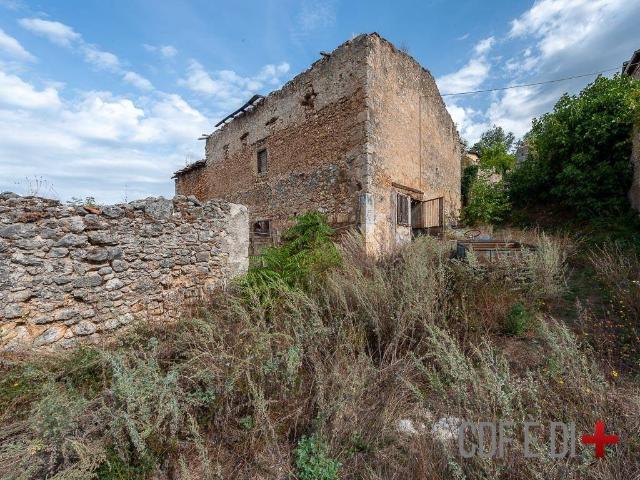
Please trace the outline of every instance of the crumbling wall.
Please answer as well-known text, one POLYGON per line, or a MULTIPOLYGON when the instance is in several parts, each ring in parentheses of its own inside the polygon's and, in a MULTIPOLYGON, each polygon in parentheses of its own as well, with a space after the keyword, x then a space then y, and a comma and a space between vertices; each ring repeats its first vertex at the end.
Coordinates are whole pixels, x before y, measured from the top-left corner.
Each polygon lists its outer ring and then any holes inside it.
POLYGON ((153 198, 113 206, 95 207, 66 206, 57 201, 35 197, 20 197, 14 194, 0 194, 0 350, 48 347, 69 347, 84 339, 96 341, 111 335, 137 319, 154 318, 164 321, 177 317, 184 305, 209 290, 223 285, 248 268, 248 217, 246 207, 217 200, 201 203, 194 198, 177 196, 172 200, 153 198))
POLYGON ((413 59, 376 34, 359 35, 345 43, 259 103, 251 110, 238 116, 209 136, 206 145, 206 162, 197 162, 190 171, 183 170, 176 176, 176 192, 204 199, 218 197, 247 205, 251 221, 270 220, 274 230, 286 228, 297 214, 312 210, 324 212, 335 227, 358 225, 370 250, 378 251, 411 237, 411 228, 396 225, 394 193, 401 184, 417 201, 445 197, 445 211, 451 219, 457 215, 460 205, 460 146, 457 130, 445 107, 432 76, 413 59), (265 174, 258 173, 257 155, 263 148, 268 152, 268 168, 265 174))
POLYGON ((367 101, 370 117, 368 136, 371 159, 372 192, 375 208, 375 231, 370 235, 383 246, 410 238, 411 230, 395 224, 395 192, 402 193, 422 201, 444 197, 445 214, 450 218, 456 218, 460 207, 461 151, 459 135, 441 97, 432 75, 410 56, 394 47, 391 43, 376 35, 372 35, 367 38, 371 43, 368 59, 369 74, 367 88, 367 101))
POLYGON ((365 121, 366 37, 358 37, 342 46, 276 91, 267 96, 254 110, 234 119, 211 134, 206 143, 206 164, 176 178, 176 193, 196 195, 199 199, 224 198, 247 206, 252 220, 270 220, 273 230, 281 230, 290 225, 293 216, 316 209, 324 212, 334 226, 354 225, 357 221, 358 202, 366 144, 365 121), (267 149, 268 169, 264 175, 257 172, 257 152, 267 149))

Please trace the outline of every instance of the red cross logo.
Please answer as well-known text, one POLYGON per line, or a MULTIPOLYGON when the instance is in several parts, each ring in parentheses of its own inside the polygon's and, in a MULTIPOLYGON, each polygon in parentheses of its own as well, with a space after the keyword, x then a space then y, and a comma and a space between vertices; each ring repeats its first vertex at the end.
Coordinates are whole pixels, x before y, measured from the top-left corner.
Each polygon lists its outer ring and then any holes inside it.
POLYGON ((597 458, 601 458, 605 456, 605 446, 609 444, 617 444, 620 438, 616 435, 605 435, 605 424, 599 419, 595 424, 595 431, 594 435, 582 435, 582 443, 585 445, 591 444, 595 445, 595 455, 597 458))

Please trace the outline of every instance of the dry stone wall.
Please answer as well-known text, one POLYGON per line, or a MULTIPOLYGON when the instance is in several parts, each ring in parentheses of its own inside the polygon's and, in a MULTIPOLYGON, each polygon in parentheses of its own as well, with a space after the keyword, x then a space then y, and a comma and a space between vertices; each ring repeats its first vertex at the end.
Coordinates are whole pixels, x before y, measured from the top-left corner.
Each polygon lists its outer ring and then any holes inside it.
POLYGON ((33 348, 71 347, 81 340, 97 341, 109 336, 138 319, 155 318, 164 321, 177 317, 185 305, 210 290, 224 285, 233 277, 245 272, 248 267, 248 216, 246 207, 218 200, 202 203, 193 197, 177 196, 173 199, 153 198, 118 205, 99 207, 68 206, 53 200, 0 193, 0 349, 6 351, 33 348))

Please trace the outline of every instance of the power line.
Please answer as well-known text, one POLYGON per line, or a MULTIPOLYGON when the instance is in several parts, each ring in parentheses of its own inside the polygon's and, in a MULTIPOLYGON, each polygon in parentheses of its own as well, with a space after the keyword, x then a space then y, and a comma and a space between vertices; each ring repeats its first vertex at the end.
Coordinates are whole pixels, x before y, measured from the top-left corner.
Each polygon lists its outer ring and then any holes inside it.
MULTIPOLYGON (((543 81, 525 84, 514 85, 473 91, 440 94, 442 97, 451 96, 456 96, 490 92, 495 91, 500 91, 517 88, 527 87, 560 82, 575 79, 598 75, 607 72, 620 69, 620 67, 615 67, 595 72, 577 75, 562 78, 543 81)), ((627 65, 627 66, 638 65, 637 63, 627 65)))

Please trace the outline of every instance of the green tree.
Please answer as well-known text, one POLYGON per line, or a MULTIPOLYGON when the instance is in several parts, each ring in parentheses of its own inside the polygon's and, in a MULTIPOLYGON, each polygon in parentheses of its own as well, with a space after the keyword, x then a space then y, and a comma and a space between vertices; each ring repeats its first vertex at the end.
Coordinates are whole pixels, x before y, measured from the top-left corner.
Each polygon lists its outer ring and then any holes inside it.
POLYGON ((507 192, 503 181, 491 182, 489 172, 483 172, 481 171, 476 179, 472 183, 467 204, 462 211, 462 221, 469 225, 482 224, 491 224, 498 223, 504 220, 510 208, 507 192))
POLYGON ((472 150, 477 152, 482 157, 486 149, 489 149, 501 145, 504 147, 504 152, 507 153, 511 151, 515 140, 515 135, 511 132, 505 132, 502 127, 494 125, 492 128, 482 133, 480 140, 473 145, 472 150))
POLYGON ((529 157, 517 167, 508 179, 511 200, 518 206, 524 206, 551 202, 583 218, 621 213, 628 209, 627 193, 632 179, 632 168, 629 161, 631 150, 631 131, 639 113, 640 82, 627 76, 616 75, 612 78, 599 77, 577 95, 564 95, 556 104, 553 111, 534 120, 528 141, 531 148, 529 157))
POLYGON ((480 168, 487 170, 495 170, 496 173, 504 174, 511 170, 515 165, 516 160, 515 155, 509 153, 506 144, 502 143, 497 143, 492 145, 485 147, 480 158, 480 168))

